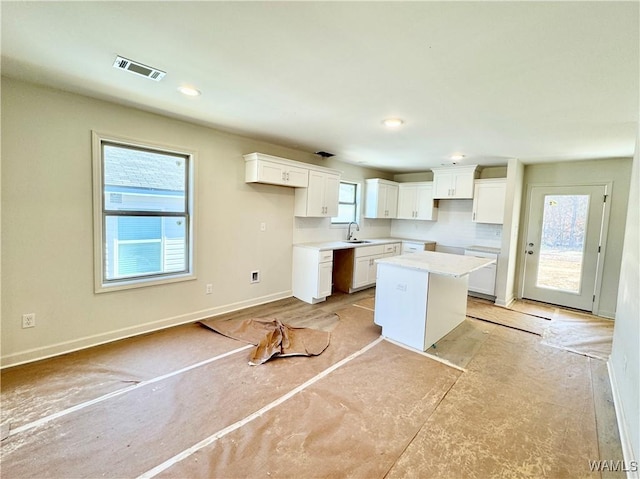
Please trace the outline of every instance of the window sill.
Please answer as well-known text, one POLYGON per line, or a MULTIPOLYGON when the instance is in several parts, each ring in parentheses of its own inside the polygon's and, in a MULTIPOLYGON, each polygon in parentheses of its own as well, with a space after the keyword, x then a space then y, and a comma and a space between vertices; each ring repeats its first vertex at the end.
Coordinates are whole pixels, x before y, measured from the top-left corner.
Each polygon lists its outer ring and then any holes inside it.
POLYGON ((100 281, 95 286, 95 292, 97 294, 124 290, 141 288, 165 284, 196 280, 197 278, 192 272, 179 275, 174 275, 170 277, 124 280, 105 284, 100 281))

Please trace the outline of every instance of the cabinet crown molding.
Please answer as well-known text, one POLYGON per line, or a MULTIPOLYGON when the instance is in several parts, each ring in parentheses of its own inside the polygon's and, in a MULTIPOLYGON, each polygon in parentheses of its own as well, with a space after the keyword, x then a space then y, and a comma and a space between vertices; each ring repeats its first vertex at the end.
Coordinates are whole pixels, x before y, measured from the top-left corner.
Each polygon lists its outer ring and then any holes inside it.
POLYGON ((303 168, 310 170, 341 175, 343 171, 320 166, 314 164, 297 161, 275 156, 257 152, 243 155, 245 162, 258 161, 267 161, 272 163, 276 163, 291 167, 303 168))
POLYGON ((430 167, 431 171, 475 171, 479 165, 475 164, 473 165, 456 165, 448 166, 434 167, 430 167))

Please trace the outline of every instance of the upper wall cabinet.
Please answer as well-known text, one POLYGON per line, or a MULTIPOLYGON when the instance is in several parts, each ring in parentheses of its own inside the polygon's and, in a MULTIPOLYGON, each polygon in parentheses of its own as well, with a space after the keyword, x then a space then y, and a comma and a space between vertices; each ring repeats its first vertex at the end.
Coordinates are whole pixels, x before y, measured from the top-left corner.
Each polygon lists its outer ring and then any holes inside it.
POLYGON ((433 182, 408 182, 408 183, 399 183, 397 219, 428 220, 437 220, 437 211, 436 202, 433 197, 433 182))
POLYGON ((308 187, 309 170, 303 164, 282 158, 260 153, 253 153, 244 156, 245 160, 245 183, 262 183, 293 187, 308 187))
POLYGON ((387 219, 396 218, 397 214, 398 196, 398 183, 392 181, 381 179, 367 179, 365 191, 365 218, 383 218, 387 219))
POLYGON ((474 181, 477 176, 476 169, 478 165, 470 165, 468 166, 440 167, 431 168, 433 172, 434 196, 435 199, 469 199, 473 198, 474 190, 474 181))
POLYGON ((313 169, 309 171, 309 179, 307 188, 296 188, 295 195, 294 215, 300 217, 333 217, 338 215, 340 175, 328 169, 318 170, 313 169))
POLYGON ((502 178, 496 179, 483 179, 475 181, 472 221, 478 223, 482 223, 503 224, 506 193, 506 179, 502 178))

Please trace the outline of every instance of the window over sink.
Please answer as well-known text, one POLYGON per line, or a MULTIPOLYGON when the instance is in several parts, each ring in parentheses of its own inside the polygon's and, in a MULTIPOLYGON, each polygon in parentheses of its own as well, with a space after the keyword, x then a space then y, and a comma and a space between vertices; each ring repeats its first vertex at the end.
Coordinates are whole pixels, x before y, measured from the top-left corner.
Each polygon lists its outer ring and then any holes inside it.
POLYGON ((357 182, 341 181, 339 189, 339 197, 338 216, 332 218, 330 223, 337 225, 345 225, 351 222, 356 222, 359 220, 360 186, 357 182))

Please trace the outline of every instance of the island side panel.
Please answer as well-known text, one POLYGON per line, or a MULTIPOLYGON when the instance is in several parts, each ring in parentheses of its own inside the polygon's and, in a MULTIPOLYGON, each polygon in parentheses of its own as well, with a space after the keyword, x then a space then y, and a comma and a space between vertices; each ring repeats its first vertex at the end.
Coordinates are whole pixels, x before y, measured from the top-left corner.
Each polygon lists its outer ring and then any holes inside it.
POLYGON ((457 277, 435 274, 430 274, 427 307, 427 319, 425 345, 425 350, 442 338, 465 320, 467 303, 468 275, 457 277))
POLYGON ((422 351, 426 350, 431 345, 425 346, 425 335, 427 307, 427 294, 429 282, 429 272, 416 270, 383 263, 378 264, 374 316, 374 322, 382 327, 382 335, 388 338, 422 351))

